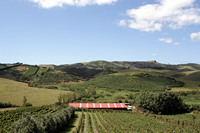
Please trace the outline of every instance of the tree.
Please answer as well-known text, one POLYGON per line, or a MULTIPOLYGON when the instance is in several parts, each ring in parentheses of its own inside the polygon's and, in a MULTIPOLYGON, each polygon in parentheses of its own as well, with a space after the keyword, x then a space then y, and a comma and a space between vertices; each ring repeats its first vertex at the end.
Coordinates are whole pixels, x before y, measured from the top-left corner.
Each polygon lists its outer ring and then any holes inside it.
POLYGON ((23 105, 25 105, 27 101, 27 99, 25 95, 23 98, 23 105))
POLYGON ((27 107, 32 106, 32 104, 27 102, 27 99, 25 95, 23 98, 23 106, 27 107))
POLYGON ((135 96, 131 93, 126 97, 129 99, 133 99, 134 97, 135 96))
POLYGON ((62 94, 60 93, 58 97, 58 102, 61 103, 69 103, 75 100, 76 100, 76 93, 72 92, 74 93, 68 93, 62 94))
POLYGON ((137 95, 136 102, 139 106, 145 109, 152 111, 157 114, 165 114, 165 115, 169 114, 173 114, 184 113, 188 111, 188 107, 183 103, 183 101, 179 96, 174 93, 170 92, 141 92, 141 93, 137 95))

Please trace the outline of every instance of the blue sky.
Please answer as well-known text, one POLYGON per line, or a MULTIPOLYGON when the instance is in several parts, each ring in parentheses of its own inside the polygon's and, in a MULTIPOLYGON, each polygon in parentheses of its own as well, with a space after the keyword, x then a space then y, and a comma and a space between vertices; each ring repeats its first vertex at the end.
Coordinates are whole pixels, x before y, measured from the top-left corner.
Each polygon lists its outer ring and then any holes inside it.
POLYGON ((20 62, 30 64, 69 64, 81 62, 87 62, 95 60, 120 61, 143 61, 156 60, 162 63, 176 64, 187 63, 200 63, 200 1, 190 0, 104 0, 0 0, 0 50, 1 54, 0 59, 0 63, 11 63, 20 62))

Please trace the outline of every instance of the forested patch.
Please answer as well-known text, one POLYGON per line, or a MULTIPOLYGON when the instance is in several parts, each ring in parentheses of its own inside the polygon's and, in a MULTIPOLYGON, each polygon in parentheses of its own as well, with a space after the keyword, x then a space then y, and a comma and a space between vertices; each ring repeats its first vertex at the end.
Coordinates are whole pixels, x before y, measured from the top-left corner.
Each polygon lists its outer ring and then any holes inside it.
POLYGON ((153 112, 157 114, 162 114, 166 115, 173 114, 185 113, 189 111, 189 110, 188 106, 184 104, 182 99, 177 95, 175 93, 169 92, 141 92, 136 96, 135 101, 135 103, 139 105, 139 107, 146 109, 153 112))

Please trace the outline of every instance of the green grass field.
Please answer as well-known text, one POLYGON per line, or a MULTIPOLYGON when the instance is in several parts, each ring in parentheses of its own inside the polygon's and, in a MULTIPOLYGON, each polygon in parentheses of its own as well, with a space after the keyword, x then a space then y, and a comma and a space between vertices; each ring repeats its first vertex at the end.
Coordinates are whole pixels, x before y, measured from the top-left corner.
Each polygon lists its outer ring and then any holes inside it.
POLYGON ((58 97, 60 93, 71 93, 66 91, 60 90, 55 90, 38 88, 30 87, 25 83, 23 83, 6 79, 2 78, 0 78, 0 101, 5 103, 10 102, 13 104, 20 105, 22 105, 23 96, 26 96, 28 100, 27 102, 29 102, 33 104, 33 106, 37 106, 49 104, 53 104, 58 101, 57 98, 58 97))

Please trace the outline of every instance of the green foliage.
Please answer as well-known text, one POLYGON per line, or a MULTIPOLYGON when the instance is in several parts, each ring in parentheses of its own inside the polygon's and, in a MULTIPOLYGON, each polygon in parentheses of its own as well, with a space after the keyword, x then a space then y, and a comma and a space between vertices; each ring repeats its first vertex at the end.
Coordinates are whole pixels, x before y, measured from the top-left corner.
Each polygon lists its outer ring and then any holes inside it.
POLYGON ((126 97, 129 99, 134 99, 134 97, 133 93, 128 93, 130 94, 126 97))
POLYGON ((177 95, 175 93, 169 92, 159 92, 155 93, 151 92, 140 92, 136 97, 136 101, 135 101, 139 106, 140 107, 151 111, 157 114, 173 114, 184 113, 188 111, 188 107, 184 104, 182 99, 177 95))
POLYGON ((181 91, 176 93, 181 96, 184 102, 188 105, 200 105, 200 91, 196 91, 195 90, 191 91, 181 91))
POLYGON ((88 63, 84 63, 84 66, 86 66, 90 68, 97 69, 112 70, 120 70, 127 69, 125 67, 117 65, 117 64, 105 61, 104 61, 98 60, 100 61, 93 61, 88 63))
POLYGON ((55 68, 56 70, 60 70, 66 72, 68 74, 80 77, 83 79, 87 80, 91 78, 93 78, 98 75, 104 75, 114 73, 116 72, 115 70, 116 66, 115 68, 116 65, 113 64, 108 62, 100 62, 102 61, 98 62, 98 61, 96 62, 86 63, 82 64, 84 63, 80 63, 69 65, 64 65, 56 66, 55 68))
POLYGON ((58 111, 64 108, 65 108, 67 107, 63 106, 47 105, 43 106, 37 107, 30 107, 22 108, 14 110, 8 111, 0 112, 0 130, 6 131, 4 130, 6 130, 16 121, 22 118, 22 114, 27 113, 25 112, 29 112, 32 115, 36 116, 40 116, 48 113, 53 113, 58 111))
POLYGON ((38 76, 41 76, 48 72, 50 69, 44 68, 40 68, 37 73, 38 76))
POLYGON ((0 77, 9 79, 14 80, 19 80, 22 75, 22 73, 14 68, 9 68, 11 69, 1 70, 0 73, 0 77))
POLYGON ((114 90, 121 90, 140 91, 144 90, 155 91, 163 91, 166 89, 173 87, 183 86, 184 84, 181 82, 175 80, 175 79, 167 77, 161 76, 155 76, 148 74, 140 74, 138 75, 131 75, 133 76, 127 75, 121 75, 117 76, 113 75, 107 75, 99 76, 88 81, 83 83, 69 85, 68 88, 74 89, 85 88, 105 88, 109 90, 113 89, 114 90))
POLYGON ((69 103, 74 101, 75 99, 76 101, 76 93, 72 92, 74 93, 68 93, 64 94, 60 93, 58 97, 58 102, 61 103, 69 103))
POLYGON ((23 98, 23 106, 27 101, 27 99, 25 95, 23 98))
POLYGON ((126 67, 126 69, 135 68, 139 68, 143 69, 147 68, 150 69, 165 70, 176 70, 177 68, 177 66, 171 65, 169 65, 158 63, 155 61, 148 61, 146 62, 112 62, 115 63, 117 65, 126 67))
POLYGON ((179 94, 181 96, 195 95, 196 95, 200 94, 200 91, 192 90, 194 91, 181 91, 176 93, 179 94))
POLYGON ((188 75, 184 77, 184 79, 192 81, 200 81, 200 72, 198 72, 200 71, 189 74, 188 75))
POLYGON ((93 78, 94 76, 101 73, 102 72, 104 71, 102 70, 95 69, 81 68, 65 68, 61 70, 71 75, 82 77, 82 78, 87 79, 93 78))
POLYGON ((31 80, 31 76, 35 75, 38 71, 39 69, 39 67, 35 66, 33 67, 29 67, 29 69, 24 73, 20 79, 22 81, 27 81, 31 80))
POLYGON ((17 133, 15 132, 21 133, 25 133, 38 132, 37 129, 35 121, 36 117, 32 116, 28 113, 24 113, 22 117, 23 118, 19 120, 12 124, 14 125, 11 126, 11 130, 8 132, 13 133, 17 133))
POLYGON ((23 64, 19 63, 15 63, 17 64, 9 64, 11 65, 4 64, 0 64, 0 71, 6 70, 17 67, 23 64))
POLYGON ((200 132, 199 119, 200 115, 189 115, 190 114, 180 116, 176 115, 175 117, 182 119, 179 122, 177 119, 173 119, 173 116, 167 116, 153 115, 149 113, 145 114, 147 115, 142 115, 138 113, 135 113, 127 111, 123 111, 103 110, 89 110, 86 112, 82 112, 82 114, 78 125, 76 129, 75 133, 82 132, 86 133, 89 132, 100 132, 98 133, 106 132, 113 133, 111 132, 120 133, 124 133, 128 132, 135 133, 133 132, 144 133, 168 133, 175 132, 179 133, 183 132, 188 133, 196 133, 200 132), (180 118, 185 116, 188 118, 180 118), (184 126, 181 124, 184 123, 184 126))
POLYGON ((17 107, 19 106, 9 103, 4 103, 0 102, 0 108, 4 108, 13 107, 17 107))
POLYGON ((126 98, 120 95, 117 96, 113 98, 116 100, 124 99, 126 98))
POLYGON ((81 103, 92 103, 96 102, 95 98, 94 97, 86 98, 84 97, 81 99, 81 103))
POLYGON ((37 117, 33 115, 29 114, 23 115, 22 119, 17 120, 19 121, 14 122, 12 126, 10 127, 9 132, 11 133, 15 133, 17 132, 22 133, 39 132, 56 132, 60 130, 62 128, 68 124, 73 115, 75 111, 75 108, 73 107, 70 107, 66 108, 54 113, 50 113, 37 117))
POLYGON ((23 98, 23 105, 24 107, 28 107, 32 106, 32 104, 27 102, 27 99, 25 95, 23 98))
POLYGON ((76 82, 81 78, 79 78, 75 76, 64 73, 57 73, 49 72, 47 73, 46 73, 41 76, 40 76, 38 80, 33 82, 32 84, 44 85, 57 84, 61 83, 62 82, 67 82, 72 81, 76 82))
POLYGON ((24 107, 28 107, 32 106, 32 104, 28 102, 24 103, 26 104, 23 104, 24 107))
POLYGON ((194 104, 195 105, 190 105, 191 110, 195 110, 200 111, 200 105, 194 104))

